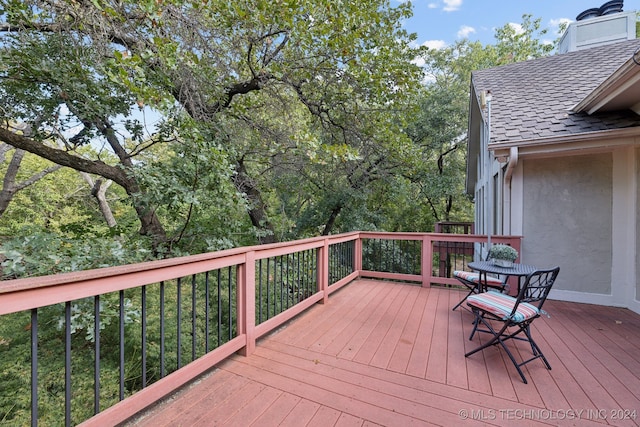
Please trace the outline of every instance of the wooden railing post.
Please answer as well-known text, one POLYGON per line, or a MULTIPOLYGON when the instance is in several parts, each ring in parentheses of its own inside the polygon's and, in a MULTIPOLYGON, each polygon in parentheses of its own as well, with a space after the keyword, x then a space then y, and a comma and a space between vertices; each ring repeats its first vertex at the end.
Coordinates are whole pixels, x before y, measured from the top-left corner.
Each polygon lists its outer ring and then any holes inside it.
POLYGON ((324 243, 322 247, 318 251, 318 283, 323 296, 323 298, 320 302, 324 304, 328 303, 329 289, 329 239, 324 239, 324 243))
POLYGON ((362 269, 362 252, 363 244, 362 239, 360 236, 353 242, 355 242, 354 249, 354 271, 358 272, 359 275, 362 269))
POLYGON ((238 328, 239 334, 244 334, 246 337, 246 346, 239 352, 244 356, 249 356, 254 352, 256 345, 255 322, 255 276, 256 272, 255 267, 255 251, 246 252, 246 259, 245 263, 238 266, 238 328))
POLYGON ((422 287, 430 287, 432 275, 432 271, 433 249, 432 239, 430 234, 425 234, 422 239, 421 262, 422 287))

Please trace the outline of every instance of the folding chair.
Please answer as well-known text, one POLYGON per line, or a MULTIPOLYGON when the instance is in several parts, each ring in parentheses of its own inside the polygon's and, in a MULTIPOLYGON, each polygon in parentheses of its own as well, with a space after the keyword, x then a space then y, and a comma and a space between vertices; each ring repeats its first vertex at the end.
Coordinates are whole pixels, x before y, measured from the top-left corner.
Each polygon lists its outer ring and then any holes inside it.
POLYGON ((485 287, 491 289, 503 292, 508 292, 508 284, 505 282, 506 278, 502 279, 490 276, 486 276, 486 280, 485 283, 480 283, 480 274, 461 270, 455 270, 452 275, 469 290, 468 291, 467 295, 456 304, 451 310, 455 310, 465 302, 470 295, 477 294, 486 290, 485 287))
POLYGON ((542 359, 548 370, 552 368, 531 335, 530 328, 531 323, 543 313, 542 307, 558 275, 560 268, 556 267, 548 270, 538 270, 528 275, 522 288, 517 298, 504 294, 492 291, 471 295, 467 299, 467 304, 475 315, 474 327, 469 339, 473 339, 476 332, 484 332, 493 335, 489 341, 477 348, 465 354, 465 358, 492 345, 501 345, 513 363, 525 384, 527 381, 520 367, 538 358, 542 359), (529 342, 534 356, 524 361, 518 363, 505 343, 508 339, 515 339, 529 342), (487 329, 480 329, 481 324, 487 329), (517 329, 508 331, 512 327, 517 329))

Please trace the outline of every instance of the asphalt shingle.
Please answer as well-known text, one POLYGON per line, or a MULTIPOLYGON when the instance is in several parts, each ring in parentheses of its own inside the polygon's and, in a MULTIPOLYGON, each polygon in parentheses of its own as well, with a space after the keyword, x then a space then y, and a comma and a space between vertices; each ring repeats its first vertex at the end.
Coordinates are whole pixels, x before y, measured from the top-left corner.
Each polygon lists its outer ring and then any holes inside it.
POLYGON ((599 113, 591 115, 584 113, 574 113, 569 110, 583 99, 631 57, 640 47, 640 38, 619 43, 527 61, 473 72, 471 81, 477 94, 489 89, 492 95, 491 126, 491 142, 510 142, 538 137, 558 136, 635 126, 640 126, 640 116, 630 111, 599 113))

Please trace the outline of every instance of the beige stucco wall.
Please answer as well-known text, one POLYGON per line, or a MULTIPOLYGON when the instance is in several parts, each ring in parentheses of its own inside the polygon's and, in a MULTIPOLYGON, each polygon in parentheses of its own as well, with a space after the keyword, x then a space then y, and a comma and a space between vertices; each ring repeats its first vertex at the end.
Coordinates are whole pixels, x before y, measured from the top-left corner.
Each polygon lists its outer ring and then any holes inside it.
POLYGON ((522 253, 525 263, 542 267, 558 265, 562 268, 554 289, 602 294, 611 294, 612 200, 612 154, 593 154, 565 158, 523 159, 523 239, 522 253))
MULTIPOLYGON (((635 300, 640 301, 640 214, 636 214, 636 219, 636 285, 635 300)), ((640 148, 636 150, 636 179, 637 187, 636 208, 636 212, 640 212, 640 148)))

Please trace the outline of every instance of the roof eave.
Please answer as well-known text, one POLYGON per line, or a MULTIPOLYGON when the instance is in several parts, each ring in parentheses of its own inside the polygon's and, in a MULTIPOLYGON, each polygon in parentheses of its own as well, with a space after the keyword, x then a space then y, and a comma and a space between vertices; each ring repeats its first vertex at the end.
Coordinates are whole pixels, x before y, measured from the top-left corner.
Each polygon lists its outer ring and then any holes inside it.
POLYGON ((573 152, 577 150, 590 151, 596 151, 608 150, 617 147, 630 145, 630 138, 634 138, 632 144, 640 145, 640 126, 627 128, 588 132, 582 133, 558 135, 547 137, 499 142, 490 144, 488 148, 494 152, 495 157, 502 157, 509 156, 510 148, 517 147, 519 151, 519 157, 530 155, 555 154, 561 152, 573 152))
MULTIPOLYGON (((610 76, 606 79, 582 100, 570 110, 577 113, 584 112, 590 115, 606 108, 609 104, 625 94, 630 88, 640 84, 640 64, 636 63, 635 56, 628 60, 610 76)), ((631 109, 636 103, 629 103, 627 107, 631 109)))

